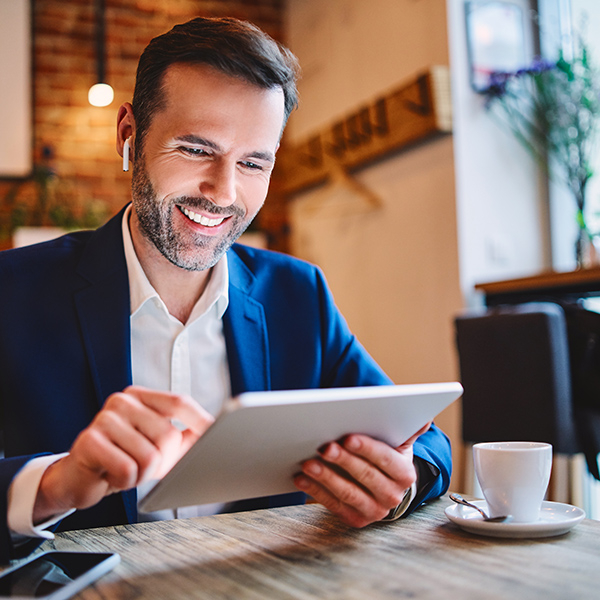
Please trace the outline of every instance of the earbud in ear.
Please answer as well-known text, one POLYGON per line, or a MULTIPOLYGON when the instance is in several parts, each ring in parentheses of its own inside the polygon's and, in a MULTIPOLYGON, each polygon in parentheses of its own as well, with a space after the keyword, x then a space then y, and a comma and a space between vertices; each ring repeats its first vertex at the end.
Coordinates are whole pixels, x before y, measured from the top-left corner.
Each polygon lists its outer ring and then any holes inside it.
POLYGON ((130 138, 127 138, 123 146, 123 171, 128 171, 129 169, 129 160, 130 146, 129 142, 130 138))

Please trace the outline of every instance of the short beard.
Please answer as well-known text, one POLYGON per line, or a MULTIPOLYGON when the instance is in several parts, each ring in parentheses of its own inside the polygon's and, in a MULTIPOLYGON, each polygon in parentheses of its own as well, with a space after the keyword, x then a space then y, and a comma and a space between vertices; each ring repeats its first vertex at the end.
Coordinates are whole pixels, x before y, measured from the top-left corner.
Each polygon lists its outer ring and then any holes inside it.
POLYGON ((215 265, 252 222, 252 218, 244 220, 245 213, 241 207, 236 204, 225 207, 220 206, 203 197, 179 197, 164 205, 161 204, 145 169, 144 159, 139 157, 134 163, 132 181, 133 208, 136 212, 142 233, 159 251, 166 259, 176 266, 188 271, 200 271, 208 269, 215 265), (192 241, 197 252, 190 252, 188 244, 174 231, 172 211, 179 210, 177 203, 193 209, 201 209, 213 215, 228 216, 234 223, 228 234, 217 241, 213 237, 198 235, 192 241))

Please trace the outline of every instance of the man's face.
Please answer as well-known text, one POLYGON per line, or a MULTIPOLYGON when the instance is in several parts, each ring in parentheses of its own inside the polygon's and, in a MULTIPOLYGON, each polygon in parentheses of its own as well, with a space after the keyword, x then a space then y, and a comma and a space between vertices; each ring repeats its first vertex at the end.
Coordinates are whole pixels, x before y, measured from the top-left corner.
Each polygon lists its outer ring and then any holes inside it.
POLYGON ((163 85, 167 104, 154 115, 144 138, 142 155, 136 155, 132 181, 133 206, 136 218, 131 221, 163 256, 178 267, 195 271, 207 269, 215 264, 252 221, 265 200, 283 123, 284 97, 280 89, 265 90, 223 74, 206 65, 174 64, 165 73, 163 85))

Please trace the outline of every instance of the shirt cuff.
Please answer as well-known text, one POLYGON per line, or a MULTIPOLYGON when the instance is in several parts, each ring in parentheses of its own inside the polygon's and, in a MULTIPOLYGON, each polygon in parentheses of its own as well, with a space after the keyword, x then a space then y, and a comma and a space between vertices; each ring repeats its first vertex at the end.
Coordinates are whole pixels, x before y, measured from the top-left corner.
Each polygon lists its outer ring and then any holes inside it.
POLYGON ((394 521, 400 518, 408 509, 412 501, 416 497, 417 491, 417 485, 415 480, 411 486, 411 487, 407 489, 401 502, 398 506, 392 509, 388 514, 382 521, 394 521))
POLYGON ((29 537, 37 537, 47 539, 53 539, 55 534, 45 529, 76 511, 73 509, 53 517, 37 525, 33 525, 33 511, 41 479, 47 468, 52 464, 68 454, 63 452, 62 454, 43 456, 32 459, 17 473, 10 486, 8 492, 7 524, 12 534, 29 537))

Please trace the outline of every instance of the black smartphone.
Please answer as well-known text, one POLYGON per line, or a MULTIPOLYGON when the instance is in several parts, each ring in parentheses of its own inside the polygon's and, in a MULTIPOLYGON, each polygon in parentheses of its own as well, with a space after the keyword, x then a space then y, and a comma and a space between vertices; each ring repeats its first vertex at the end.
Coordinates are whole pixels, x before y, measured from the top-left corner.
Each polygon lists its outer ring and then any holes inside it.
POLYGON ((120 561, 119 555, 114 553, 68 552, 51 551, 37 555, 29 560, 5 571, 0 574, 0 599, 7 598, 14 600, 22 600, 34 598, 50 600, 63 600, 69 598, 106 573, 116 566, 120 561))

